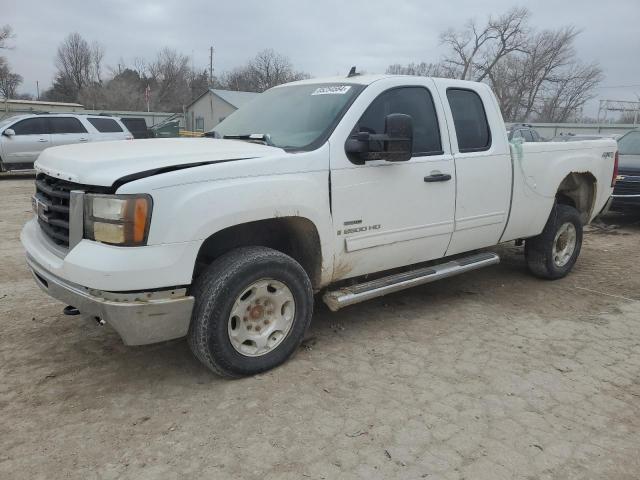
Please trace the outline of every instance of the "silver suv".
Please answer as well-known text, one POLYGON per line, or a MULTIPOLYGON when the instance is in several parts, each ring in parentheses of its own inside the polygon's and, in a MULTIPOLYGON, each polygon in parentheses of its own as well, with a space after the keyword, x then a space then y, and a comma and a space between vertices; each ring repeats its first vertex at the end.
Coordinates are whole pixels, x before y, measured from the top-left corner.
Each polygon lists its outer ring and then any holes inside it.
POLYGON ((30 114, 10 117, 0 121, 0 171, 32 168, 35 161, 40 153, 47 147, 78 143, 113 140, 120 140, 133 139, 133 136, 119 119, 113 117, 93 115, 63 114, 30 114))

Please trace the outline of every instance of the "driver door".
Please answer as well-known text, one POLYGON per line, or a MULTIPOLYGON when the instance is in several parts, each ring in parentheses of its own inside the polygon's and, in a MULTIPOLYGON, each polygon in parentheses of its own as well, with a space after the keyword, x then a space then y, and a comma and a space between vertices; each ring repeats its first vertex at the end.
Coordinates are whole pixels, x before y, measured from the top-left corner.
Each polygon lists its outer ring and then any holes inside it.
MULTIPOLYGON (((386 88, 373 84, 366 88, 380 90, 369 105, 360 103, 360 117, 355 122, 345 115, 343 122, 351 122, 344 140, 360 131, 372 133, 384 133, 385 117, 391 113, 409 114, 413 120, 414 137, 412 159, 396 163, 383 160, 363 161, 345 153, 343 139, 336 135, 339 142, 331 141, 331 179, 332 211, 336 239, 333 281, 443 257, 447 249, 454 227, 455 197, 455 167, 449 144, 442 139, 441 130, 447 129, 440 102, 434 101, 435 90, 429 79, 419 80, 422 84, 386 88)), ((352 111, 359 108, 355 102, 352 111)))
POLYGON ((39 155, 43 150, 51 145, 48 123, 46 117, 35 117, 19 121, 7 128, 13 129, 16 135, 10 136, 3 136, 3 162, 6 166, 17 165, 28 167, 33 164, 39 155))

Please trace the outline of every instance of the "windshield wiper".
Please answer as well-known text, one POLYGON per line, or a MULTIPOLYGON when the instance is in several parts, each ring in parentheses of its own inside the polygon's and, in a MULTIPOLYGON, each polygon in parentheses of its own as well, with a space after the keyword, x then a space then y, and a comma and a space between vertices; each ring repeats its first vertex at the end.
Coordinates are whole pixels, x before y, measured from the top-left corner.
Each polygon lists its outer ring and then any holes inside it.
POLYGON ((261 143, 269 146, 273 146, 271 139, 269 134, 254 133, 252 134, 228 135, 221 136, 224 139, 231 139, 244 140, 249 141, 255 143, 261 143))

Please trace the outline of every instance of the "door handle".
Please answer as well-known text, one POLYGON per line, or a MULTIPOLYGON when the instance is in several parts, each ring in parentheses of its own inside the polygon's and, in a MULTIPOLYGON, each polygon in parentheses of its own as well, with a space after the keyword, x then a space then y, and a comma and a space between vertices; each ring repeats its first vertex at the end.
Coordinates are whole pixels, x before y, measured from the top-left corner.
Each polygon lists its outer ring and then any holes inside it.
POLYGON ((80 138, 79 141, 82 142, 86 142, 89 140, 86 138, 80 138))
POLYGON ((452 178, 450 174, 436 173, 437 174, 433 174, 424 177, 424 182, 430 183, 435 182, 441 182, 448 181, 452 178))
POLYGON ((38 138, 38 142, 47 142, 48 140, 44 138, 40 138, 39 140, 38 138))

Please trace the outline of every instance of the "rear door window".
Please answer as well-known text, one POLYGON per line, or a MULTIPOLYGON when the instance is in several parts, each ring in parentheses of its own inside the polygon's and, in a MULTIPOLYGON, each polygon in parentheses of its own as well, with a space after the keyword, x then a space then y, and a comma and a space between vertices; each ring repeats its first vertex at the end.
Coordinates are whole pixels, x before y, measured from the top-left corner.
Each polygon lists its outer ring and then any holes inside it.
POLYGON ((459 151, 462 153, 488 150, 491 145, 491 135, 484 107, 481 98, 475 91, 464 89, 451 88, 447 90, 447 96, 450 106, 453 118, 458 144, 459 151))
POLYGON ((26 119, 18 122, 11 127, 14 131, 16 135, 37 135, 48 134, 49 130, 46 118, 41 117, 37 118, 26 119))
POLYGON ((73 117, 50 117, 49 120, 51 127, 51 133, 54 134, 87 133, 86 129, 78 119, 73 117))
POLYGON ((89 118, 87 119, 100 133, 109 133, 122 132, 122 129, 115 120, 107 118, 89 118))

